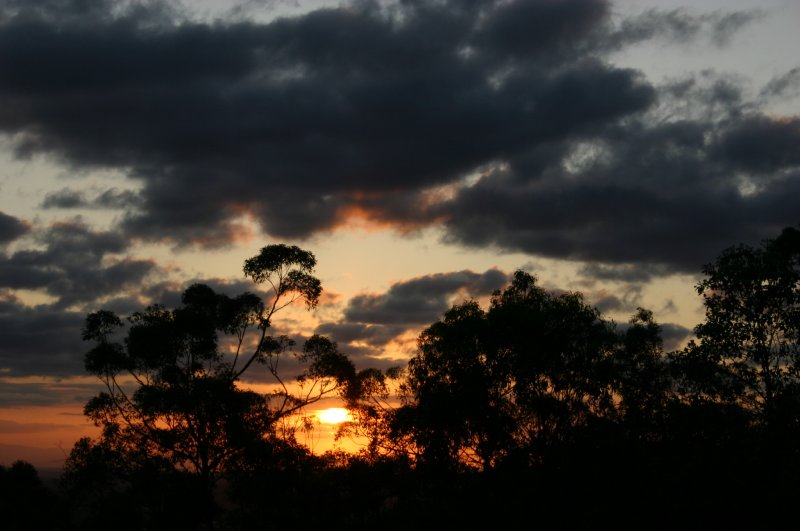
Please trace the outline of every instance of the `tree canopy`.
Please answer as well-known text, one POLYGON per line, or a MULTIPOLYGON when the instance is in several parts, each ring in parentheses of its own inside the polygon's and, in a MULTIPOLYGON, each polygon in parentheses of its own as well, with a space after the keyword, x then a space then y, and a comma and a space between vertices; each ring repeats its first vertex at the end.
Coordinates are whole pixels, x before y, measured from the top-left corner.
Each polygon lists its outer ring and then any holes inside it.
POLYGON ((172 308, 154 304, 127 317, 127 328, 121 318, 104 309, 87 315, 83 338, 96 344, 85 357, 86 370, 103 381, 106 390, 89 401, 84 411, 103 431, 103 443, 120 452, 164 459, 179 469, 196 474, 211 488, 221 472, 240 465, 242 455, 276 438, 276 423, 331 393, 343 392, 356 375, 352 362, 328 339, 316 336, 307 340, 301 352, 293 352, 294 341, 288 337, 270 335, 272 319, 278 311, 299 300, 309 308, 317 306, 322 286, 313 273, 316 260, 311 252, 283 245, 269 245, 256 256, 245 261, 244 273, 256 283, 270 286, 268 300, 248 291, 232 298, 200 283, 189 286, 183 293, 180 307, 172 308), (241 378, 255 363, 266 368, 273 380, 274 391, 263 394, 241 387, 241 378), (301 373, 290 381, 280 370, 281 361, 289 357, 299 365, 301 373))
POLYGON ((703 371, 704 378, 697 380, 695 388, 718 399, 740 403, 764 425, 777 422, 786 412, 785 407, 797 409, 793 403, 800 392, 800 231, 787 227, 777 238, 765 241, 759 249, 740 244, 723 251, 716 260, 703 268, 704 278, 695 288, 703 298, 706 320, 694 329, 698 340, 691 343, 684 356, 685 364, 695 370, 703 371))
MULTIPOLYGON (((101 515, 142 505, 149 509, 127 528, 183 526, 210 528, 221 520, 211 513, 189 517, 166 509, 205 495, 205 506, 213 509, 215 484, 221 476, 229 480, 227 492, 236 508, 224 528, 281 528, 301 519, 322 524, 325 518, 308 516, 306 500, 325 506, 347 529, 402 528, 423 523, 448 526, 527 522, 536 503, 544 525, 582 528, 599 521, 636 523, 670 505, 673 514, 656 524, 671 528, 693 525, 769 525, 780 520, 798 493, 800 418, 800 231, 789 228, 760 246, 733 245, 704 267, 696 287, 706 313, 686 347, 665 353, 661 327, 650 310, 639 307, 625 324, 607 318, 578 292, 547 292, 533 275, 519 270, 485 305, 473 299, 454 305, 419 334, 416 352, 405 367, 391 369, 357 368, 330 338, 314 335, 296 350, 292 338, 271 333, 273 316, 294 302, 314 309, 322 293, 312 254, 296 247, 272 244, 244 263, 244 274, 268 290, 265 298, 250 292, 230 297, 200 283, 187 287, 177 308, 152 305, 124 319, 105 309, 88 314, 82 336, 95 345, 85 356, 86 370, 101 379, 106 389, 87 403, 85 412, 103 431, 99 441, 81 440, 72 451, 62 481, 78 512, 101 515), (369 442, 357 456, 338 453, 315 456, 278 427, 281 421, 330 394, 337 394, 355 417, 341 431, 366 436, 369 442), (242 377, 257 369, 272 379, 272 391, 260 394, 243 386, 242 377), (731 493, 746 492, 753 508, 770 504, 771 512, 734 513, 731 493), (281 505, 281 516, 263 503, 266 498, 281 505), (476 509, 489 506, 506 513, 489 515, 476 509)), ((79 528, 93 528, 86 517, 79 528)))

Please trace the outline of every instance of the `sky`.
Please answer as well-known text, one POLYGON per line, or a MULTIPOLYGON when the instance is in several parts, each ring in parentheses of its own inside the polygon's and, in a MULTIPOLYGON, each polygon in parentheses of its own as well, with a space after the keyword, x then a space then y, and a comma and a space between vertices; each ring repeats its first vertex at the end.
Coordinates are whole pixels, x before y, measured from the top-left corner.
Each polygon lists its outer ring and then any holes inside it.
POLYGON ((639 306, 653 310, 669 350, 681 347, 702 318, 702 303, 693 289, 703 266, 732 244, 756 244, 800 223, 800 33, 800 2, 789 0, 542 0, 230 1, 0 0, 0 413, 0 463, 23 457, 40 466, 57 466, 79 435, 93 433, 81 407, 99 388, 84 370, 80 332, 86 313, 103 308, 125 315, 153 303, 176 304, 184 287, 200 281, 231 295, 256 289, 242 274, 243 261, 271 242, 297 245, 316 254, 324 295, 317 311, 291 310, 276 316, 274 331, 304 337, 317 332, 331 337, 359 368, 399 365, 414 354, 416 336, 453 304, 474 298, 483 302, 519 268, 534 274, 546 289, 577 291, 622 326, 639 306))

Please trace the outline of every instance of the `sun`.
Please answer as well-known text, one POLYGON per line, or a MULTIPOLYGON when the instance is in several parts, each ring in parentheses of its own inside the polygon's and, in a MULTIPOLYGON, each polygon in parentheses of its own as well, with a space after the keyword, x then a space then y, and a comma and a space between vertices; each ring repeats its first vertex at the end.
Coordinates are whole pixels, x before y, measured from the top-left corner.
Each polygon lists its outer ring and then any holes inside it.
POLYGON ((344 408, 334 407, 318 411, 317 414, 320 422, 327 424, 337 424, 353 420, 350 411, 344 408))

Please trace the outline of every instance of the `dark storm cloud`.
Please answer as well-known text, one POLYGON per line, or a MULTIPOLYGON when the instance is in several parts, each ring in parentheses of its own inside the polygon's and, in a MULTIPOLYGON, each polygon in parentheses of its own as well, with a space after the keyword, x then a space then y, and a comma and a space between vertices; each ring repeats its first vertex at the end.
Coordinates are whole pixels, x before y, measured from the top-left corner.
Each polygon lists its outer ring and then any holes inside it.
POLYGON ((799 223, 795 197, 800 193, 800 162, 796 148, 799 140, 797 119, 780 119, 756 113, 730 79, 707 73, 663 87, 658 104, 642 116, 608 127, 569 146, 571 153, 547 162, 539 171, 540 179, 533 179, 513 158, 507 166, 488 172, 473 186, 461 188, 451 199, 436 206, 439 215, 447 220, 449 241, 475 246, 498 245, 505 248, 558 257, 613 264, 633 264, 653 272, 697 272, 724 248, 740 241, 755 243, 778 233, 782 227, 799 223))
POLYGON ((0 288, 42 290, 56 299, 59 306, 67 307, 73 304, 93 301, 99 297, 112 294, 140 284, 149 275, 158 269, 153 261, 120 256, 126 251, 128 244, 122 233, 111 231, 94 231, 80 221, 57 223, 37 234, 36 238, 43 249, 23 249, 7 256, 0 255, 0 288))
POLYGON ((757 23, 758 12, 738 11, 694 14, 684 11, 651 11, 618 21, 614 5, 603 0, 487 2, 361 2, 261 24, 238 18, 204 23, 168 7, 173 3, 51 1, 7 3, 0 19, 0 130, 12 136, 18 157, 47 154, 71 168, 118 168, 142 184, 139 196, 90 197, 62 192, 45 199, 45 207, 102 206, 127 209, 120 228, 132 236, 187 245, 223 246, 242 232, 235 219, 252 214, 272 236, 299 238, 333 228, 355 214, 405 230, 442 223, 450 242, 598 262, 665 264, 669 270, 693 270, 731 242, 773 236, 777 228, 797 222, 788 194, 797 190, 796 124, 761 114, 758 106, 788 90, 792 77, 765 88, 757 103, 746 99, 739 80, 701 74, 656 88, 636 70, 614 67, 606 54, 649 39, 724 44, 743 25, 757 23))
POLYGON ((774 174, 784 168, 800 166, 800 118, 789 118, 779 121, 762 115, 748 116, 725 131, 717 146, 716 155, 738 169, 755 173, 774 174))
POLYGON ((527 61, 534 57, 538 60, 555 61, 566 55, 574 54, 574 48, 585 45, 589 36, 602 24, 608 14, 608 2, 601 0, 575 0, 568 2, 540 1, 536 2, 510 2, 498 5, 489 15, 483 23, 474 40, 476 48, 487 52, 502 60, 513 59, 527 61))
POLYGON ((652 97, 652 90, 632 71, 616 69, 582 55, 565 53, 558 68, 545 68, 523 55, 536 49, 544 59, 550 46, 572 49, 604 18, 605 2, 581 1, 570 7, 550 2, 521 5, 458 4, 462 7, 409 2, 395 18, 374 4, 362 3, 349 9, 327 9, 267 24, 231 23, 143 26, 138 12, 102 17, 93 9, 89 26, 76 17, 33 10, 24 16, 8 17, 0 29, 0 47, 14 51, 0 57, 0 90, 7 104, 0 113, 0 129, 17 134, 17 154, 50 153, 78 167, 110 166, 125 169, 144 182, 144 213, 126 221, 128 230, 154 238, 169 237, 215 245, 234 234, 228 220, 244 211, 255 212, 273 234, 297 236, 332 226, 365 196, 389 197, 393 192, 447 183, 483 163, 546 139, 561 137, 597 121, 612 119, 643 108, 652 97), (520 16, 548 30, 532 41, 521 32, 520 16), (474 61, 459 52, 474 49, 474 61), (567 104, 569 113, 558 113, 567 104))
POLYGON ((11 242, 12 241, 27 233, 30 229, 29 225, 23 221, 13 216, 0 212, 0 245, 11 242))

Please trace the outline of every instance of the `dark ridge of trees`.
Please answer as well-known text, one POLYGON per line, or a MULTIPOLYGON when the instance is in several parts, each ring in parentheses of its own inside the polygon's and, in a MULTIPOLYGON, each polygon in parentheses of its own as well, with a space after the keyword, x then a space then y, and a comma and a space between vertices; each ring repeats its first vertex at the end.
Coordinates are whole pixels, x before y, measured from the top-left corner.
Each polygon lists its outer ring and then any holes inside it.
POLYGON ((473 300, 453 307, 420 334, 417 353, 406 368, 385 373, 372 369, 357 371, 331 340, 315 335, 295 354, 286 338, 269 336, 270 319, 284 304, 300 298, 313 307, 322 289, 312 276, 313 255, 296 248, 273 245, 246 263, 245 272, 257 282, 271 283, 273 298, 265 302, 250 293, 231 299, 203 286, 191 286, 178 309, 151 307, 131 317, 122 342, 117 339, 122 320, 106 311, 88 315, 85 336, 97 345, 87 356, 87 369, 107 383, 107 392, 87 404, 87 412, 104 430, 100 440, 80 440, 70 455, 57 494, 42 487, 32 466, 20 462, 0 471, 3 500, 10 508, 38 507, 43 529, 136 529, 284 529, 288 528, 374 529, 510 527, 556 529, 614 528, 659 529, 775 528, 793 520, 800 480, 800 231, 789 228, 759 247, 733 246, 703 268, 704 278, 695 286, 706 307, 705 320, 695 328, 696 338, 680 351, 664 352, 659 325, 650 311, 641 308, 622 326, 607 319, 578 293, 549 293, 538 285, 535 276, 517 271, 509 285, 493 295, 486 309, 473 300), (295 357, 303 383, 317 382, 319 393, 339 393, 356 417, 343 431, 368 436, 370 443, 361 453, 313 455, 276 423, 285 415, 313 402, 319 394, 289 394, 288 381, 278 371, 277 358, 295 357), (244 372, 261 365, 287 386, 268 396, 242 390, 234 384, 244 372), (390 408, 386 399, 397 391, 402 404, 390 408), (254 343, 242 338, 255 331, 254 343))
POLYGON ((27 462, 19 460, 14 462, 8 467, 0 465, 0 513, 2 520, 2 528, 9 531, 50 530, 66 529, 62 518, 67 512, 56 493, 44 484, 34 466, 27 462))

